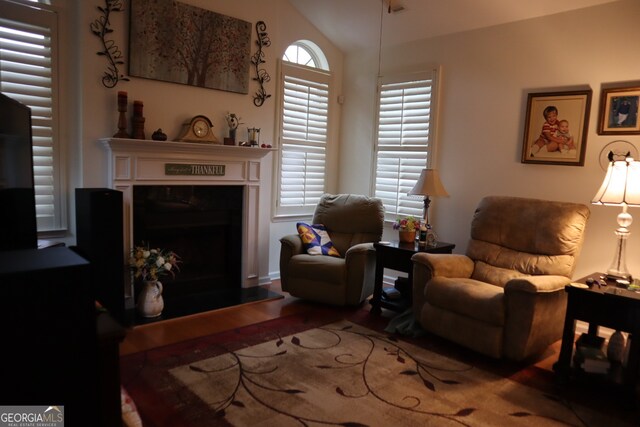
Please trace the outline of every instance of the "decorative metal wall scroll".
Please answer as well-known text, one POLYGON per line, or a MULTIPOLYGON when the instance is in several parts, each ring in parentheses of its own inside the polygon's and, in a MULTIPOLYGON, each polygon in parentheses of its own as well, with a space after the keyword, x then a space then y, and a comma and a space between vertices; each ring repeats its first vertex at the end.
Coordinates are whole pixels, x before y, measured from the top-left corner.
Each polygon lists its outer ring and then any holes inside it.
POLYGON ((114 41, 106 38, 108 34, 113 32, 109 20, 111 12, 122 12, 124 8, 121 0, 105 0, 105 7, 97 6, 102 15, 89 25, 93 34, 101 39, 103 50, 97 52, 97 55, 106 57, 108 62, 107 70, 102 77, 102 82, 105 87, 112 88, 116 86, 119 81, 130 81, 120 73, 118 66, 124 64, 122 57, 122 53, 114 41))
POLYGON ((266 25, 264 21, 258 21, 255 26, 257 35, 256 43, 258 47, 257 51, 251 58, 251 62, 255 68, 256 76, 253 80, 257 81, 260 86, 259 90, 255 93, 253 101, 254 105, 258 107, 262 106, 265 100, 272 95, 267 94, 263 84, 270 81, 270 77, 266 70, 260 67, 261 64, 265 63, 264 56, 263 47, 270 47, 271 42, 266 31, 266 25))

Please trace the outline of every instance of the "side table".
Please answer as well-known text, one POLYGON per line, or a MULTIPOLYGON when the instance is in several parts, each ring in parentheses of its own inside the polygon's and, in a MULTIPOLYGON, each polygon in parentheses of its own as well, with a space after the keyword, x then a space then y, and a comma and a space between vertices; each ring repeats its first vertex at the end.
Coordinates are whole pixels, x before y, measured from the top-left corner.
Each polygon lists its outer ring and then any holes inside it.
POLYGON ((370 304, 372 305, 371 312, 375 314, 380 314, 382 307, 391 309, 396 311, 400 311, 410 305, 410 301, 406 301, 399 302, 383 300, 382 295, 384 268, 388 268, 399 271, 408 273, 408 279, 410 284, 412 283, 413 273, 413 268, 411 257, 418 252, 437 253, 451 253, 455 247, 455 244, 443 242, 437 242, 436 246, 420 246, 416 240, 412 243, 407 243, 395 241, 381 243, 380 241, 373 244, 376 251, 376 265, 374 291, 370 304))
MULTIPOLYGON (((640 294, 616 286, 616 281, 608 281, 606 286, 594 286, 590 288, 580 288, 569 285, 565 287, 568 297, 568 301, 560 353, 558 360, 552 367, 562 382, 567 382, 571 373, 571 359, 575 337, 575 327, 578 319, 589 323, 588 335, 597 335, 599 326, 602 326, 629 333, 630 345, 627 365, 623 372, 622 384, 629 396, 634 396, 640 365, 640 294)), ((585 283, 589 277, 599 280, 603 273, 594 273, 577 281, 579 283, 585 283)))

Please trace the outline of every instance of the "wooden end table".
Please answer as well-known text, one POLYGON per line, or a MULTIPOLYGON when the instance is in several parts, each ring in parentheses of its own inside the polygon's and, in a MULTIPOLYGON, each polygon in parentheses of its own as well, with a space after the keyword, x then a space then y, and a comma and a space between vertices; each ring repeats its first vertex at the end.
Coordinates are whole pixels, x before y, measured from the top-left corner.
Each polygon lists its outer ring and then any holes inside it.
MULTIPOLYGON (((595 285, 590 288, 580 288, 569 285, 565 287, 568 297, 568 301, 560 354, 558 360, 552 367, 562 382, 567 382, 571 373, 571 359, 575 337, 575 327, 578 319, 589 323, 588 335, 597 335, 599 326, 602 326, 629 333, 630 345, 627 365, 623 372, 622 379, 622 385, 629 396, 634 396, 640 365, 640 294, 616 286, 616 281, 606 281, 607 286, 599 286, 595 285)), ((578 280, 577 283, 586 284, 588 278, 599 280, 603 273, 594 273, 578 280)))
POLYGON ((371 312, 375 314, 380 314, 382 307, 397 311, 401 311, 409 306, 412 303, 405 298, 399 301, 390 301, 382 299, 382 293, 384 269, 387 268, 408 273, 408 279, 410 284, 412 284, 413 274, 413 268, 411 257, 415 254, 420 252, 433 253, 451 253, 455 247, 455 244, 443 242, 437 242, 435 246, 420 246, 416 240, 412 243, 407 243, 396 241, 382 243, 380 242, 373 243, 376 250, 376 267, 374 288, 374 292, 370 304, 372 305, 371 312))

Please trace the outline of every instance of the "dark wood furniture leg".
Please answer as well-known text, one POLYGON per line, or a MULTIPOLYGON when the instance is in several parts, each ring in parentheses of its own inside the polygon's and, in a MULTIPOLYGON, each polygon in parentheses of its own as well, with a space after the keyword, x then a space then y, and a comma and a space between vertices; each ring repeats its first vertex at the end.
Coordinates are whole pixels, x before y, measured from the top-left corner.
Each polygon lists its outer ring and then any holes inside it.
POLYGON ((573 308, 569 305, 567 308, 567 313, 565 319, 560 354, 558 360, 553 366, 553 370, 558 374, 559 381, 563 383, 567 382, 569 378, 571 366, 571 357, 573 349, 575 334, 576 320, 571 313, 573 308))
POLYGON ((381 314, 381 308, 380 304, 382 296, 382 291, 384 268, 383 250, 376 250, 376 264, 375 275, 374 290, 371 302, 371 313, 376 314, 381 314))

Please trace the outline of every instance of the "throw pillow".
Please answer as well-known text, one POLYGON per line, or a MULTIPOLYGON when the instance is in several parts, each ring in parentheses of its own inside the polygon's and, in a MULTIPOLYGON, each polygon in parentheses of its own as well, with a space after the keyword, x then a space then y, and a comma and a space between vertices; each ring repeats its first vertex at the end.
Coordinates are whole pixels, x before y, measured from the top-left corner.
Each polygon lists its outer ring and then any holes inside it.
POLYGON ((313 255, 326 255, 340 257, 340 254, 334 246, 324 225, 320 224, 311 225, 301 222, 297 224, 297 229, 303 243, 304 247, 308 254, 313 255))

